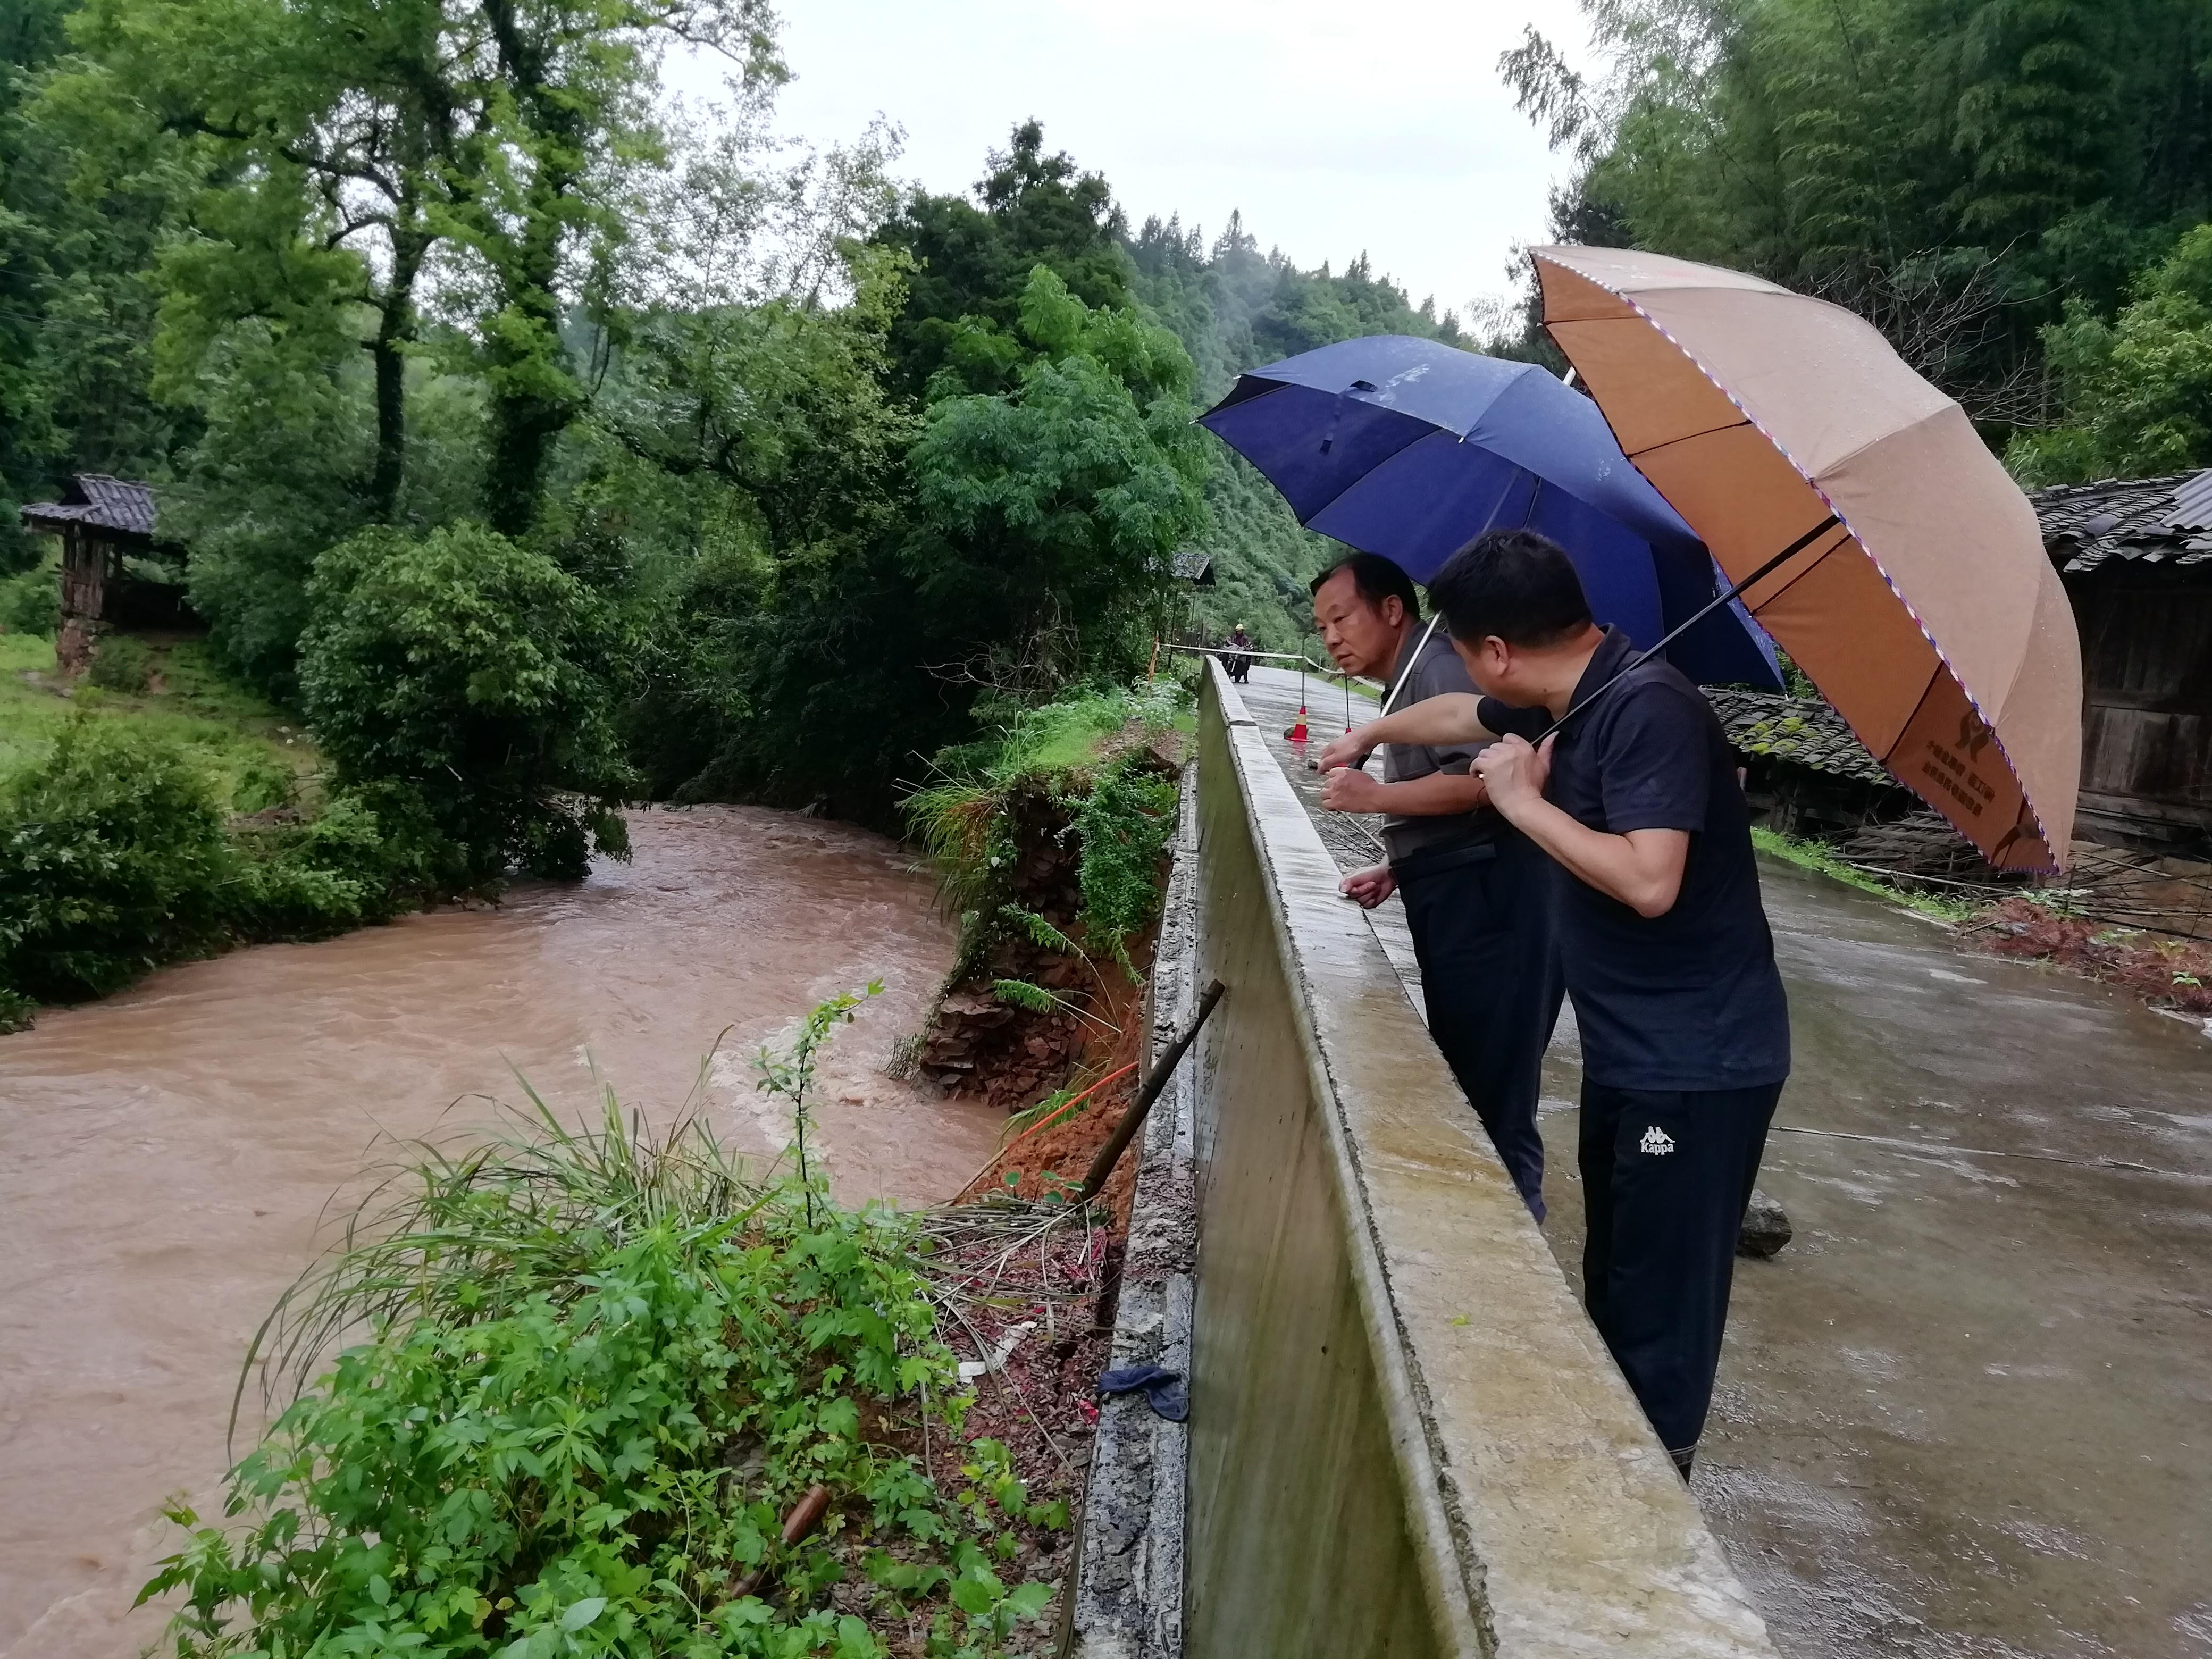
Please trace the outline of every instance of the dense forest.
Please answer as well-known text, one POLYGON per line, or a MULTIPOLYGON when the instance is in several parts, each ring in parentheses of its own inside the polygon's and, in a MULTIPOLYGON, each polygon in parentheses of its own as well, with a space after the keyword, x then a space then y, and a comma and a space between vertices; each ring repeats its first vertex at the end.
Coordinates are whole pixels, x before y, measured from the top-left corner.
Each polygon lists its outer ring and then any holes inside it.
MULTIPOLYGON (((623 846, 623 801, 754 799, 895 825, 900 798, 1026 706, 1144 671, 1158 635, 1244 621, 1268 644, 1298 640, 1322 544, 1190 419, 1243 366, 1377 328, 1458 333, 1367 266, 1300 271, 1233 222, 1211 241, 1173 222, 1131 230, 1107 183, 1020 125, 968 192, 942 196, 899 183, 894 126, 822 149, 777 136, 778 40, 759 0, 25 0, 0 20, 0 629, 53 631, 53 556, 15 512, 88 471, 151 482, 161 546, 131 574, 175 586, 222 671, 307 733, 322 766, 301 793, 210 764, 149 730, 80 721, 0 779, 3 986, 33 998, 87 994, 218 937, 273 937, 354 924, 420 897, 493 889, 511 872, 568 876, 623 846), (692 109, 662 95, 660 70, 674 51, 718 58, 727 94, 692 109), (1185 550, 1211 554, 1216 585, 1196 590, 1173 573, 1185 550)), ((134 641, 109 635, 77 707, 146 678, 134 641)))
MULTIPOLYGON (((0 23, 0 629, 52 629, 54 576, 15 511, 90 471, 151 482, 166 551, 135 574, 177 585, 221 670, 308 735, 322 769, 297 800, 250 766, 209 793, 201 762, 138 733, 75 728, 26 766, 0 752, 2 981, 33 995, 82 994, 221 933, 259 938, 352 924, 422 896, 490 889, 513 871, 568 876, 623 845, 623 801, 756 799, 894 826, 900 800, 1025 707, 1143 671, 1160 635, 1246 622, 1266 646, 1306 637, 1305 580, 1328 555, 1257 477, 1190 422, 1246 366, 1378 330, 1541 358, 1549 349, 1523 311, 1474 328, 1355 260, 1300 270, 1234 219, 1209 235, 1172 219, 1131 227, 1109 186, 1025 123, 952 195, 902 185, 893 125, 823 149, 778 137, 779 41, 759 0, 16 0, 0 23), (723 101, 690 108, 664 96, 660 70, 674 51, 720 60, 723 101), (1178 580, 1177 555, 1209 555, 1214 586, 1178 580), (112 891, 90 908, 73 883, 97 865, 112 891), (101 864, 92 848, 166 848, 101 864), (111 945, 79 948, 95 914, 111 945)), ((1597 58, 1578 64, 1534 33, 1499 65, 1508 87, 1572 162, 1550 234, 1646 246, 1751 269, 1861 310, 1972 412, 2025 483, 2212 465, 2212 8, 2188 0, 1587 0, 1597 58)), ((111 681, 135 674, 121 640, 106 645, 111 681)))
POLYGON ((1522 103, 1577 165, 1553 204, 1553 239, 1651 249, 1747 270, 1850 307, 1877 323, 1913 365, 1962 402, 2026 483, 2160 473, 2212 465, 2212 8, 2200 0, 1583 0, 1597 55, 1577 64, 1533 30, 1500 66, 1522 103))

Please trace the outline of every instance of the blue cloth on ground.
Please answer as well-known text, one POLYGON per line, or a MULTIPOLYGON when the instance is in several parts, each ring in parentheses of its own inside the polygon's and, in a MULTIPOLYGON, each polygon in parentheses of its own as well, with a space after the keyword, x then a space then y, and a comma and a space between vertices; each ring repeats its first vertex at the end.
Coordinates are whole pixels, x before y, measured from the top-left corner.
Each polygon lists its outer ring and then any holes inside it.
POLYGON ((1180 1423, 1187 1419, 1189 1408, 1188 1393, 1180 1374, 1150 1363, 1108 1370, 1100 1376, 1097 1386, 1101 1392, 1109 1395, 1139 1392, 1144 1393, 1152 1411, 1164 1419, 1180 1423))

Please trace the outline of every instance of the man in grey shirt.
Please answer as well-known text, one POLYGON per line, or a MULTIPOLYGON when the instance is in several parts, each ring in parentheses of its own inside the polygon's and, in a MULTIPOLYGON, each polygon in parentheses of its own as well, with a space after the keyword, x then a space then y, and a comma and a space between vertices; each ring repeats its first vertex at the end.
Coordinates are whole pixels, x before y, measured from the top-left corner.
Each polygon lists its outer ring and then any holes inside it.
MULTIPOLYGON (((1389 861, 1345 877, 1341 890, 1368 908, 1401 894, 1421 970, 1429 1028, 1532 1212, 1541 1220, 1543 1147, 1535 1123, 1542 1055, 1562 1002, 1563 985, 1553 931, 1552 863, 1486 803, 1482 781, 1470 771, 1479 744, 1431 745, 1386 744, 1382 781, 1353 767, 1331 771, 1324 780, 1323 804, 1333 810, 1384 813, 1383 838, 1389 861)), ((1474 688, 1443 629, 1425 635, 1413 583, 1398 565, 1375 554, 1354 553, 1327 569, 1312 582, 1316 623, 1332 656, 1345 672, 1388 678, 1395 708, 1474 688)))

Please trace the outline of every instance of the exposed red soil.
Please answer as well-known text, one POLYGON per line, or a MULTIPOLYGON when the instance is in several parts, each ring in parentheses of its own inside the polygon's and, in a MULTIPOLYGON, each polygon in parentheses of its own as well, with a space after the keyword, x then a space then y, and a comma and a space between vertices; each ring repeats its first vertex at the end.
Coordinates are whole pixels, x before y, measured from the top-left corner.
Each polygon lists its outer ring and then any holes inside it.
POLYGON ((1974 947, 2000 956, 2048 961, 2069 970, 2130 988, 2154 1006, 2200 1014, 2212 1014, 2212 945, 2115 926, 2105 921, 2057 916, 2023 897, 2004 899, 1961 930, 1974 947))

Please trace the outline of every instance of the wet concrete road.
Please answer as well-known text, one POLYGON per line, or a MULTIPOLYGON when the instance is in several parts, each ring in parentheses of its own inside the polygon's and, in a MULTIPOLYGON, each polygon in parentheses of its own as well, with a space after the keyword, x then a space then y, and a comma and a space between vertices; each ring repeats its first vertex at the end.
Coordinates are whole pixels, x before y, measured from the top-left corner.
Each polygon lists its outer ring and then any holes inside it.
MULTIPOLYGON (((1793 866, 1764 860, 1761 877, 1791 1003, 1796 1058, 1760 1183, 1790 1212, 1797 1238, 1773 1261, 1741 1261, 1718 1395, 1698 1468, 1695 1491, 1790 1659, 2212 1656, 2212 1040, 2094 982, 1961 951, 1945 929, 1793 866)), ((1547 1063, 1547 1233, 1571 1279, 1577 1279, 1582 1212, 1572 1166, 1579 1066, 1568 1020, 1547 1063)), ((1288 724, 1297 688, 1255 672, 1253 713, 1272 734, 1288 724)), ((1365 849, 1336 829, 1340 862, 1365 861, 1365 849)), ((1285 766, 1310 796, 1313 775, 1285 766)))
POLYGON ((952 935, 902 848, 849 827, 741 807, 634 814, 635 862, 599 867, 581 886, 522 886, 500 910, 445 911, 316 944, 263 947, 166 970, 110 1001, 45 1014, 33 1031, 0 1038, 0 1653, 18 1659, 125 1659, 159 1636, 164 1614, 127 1608, 151 1561, 177 1543, 156 1512, 167 1494, 190 1490, 208 1515, 225 1463, 224 1425, 248 1337, 283 1288, 312 1257, 319 1212, 368 1164, 396 1157, 396 1139, 466 1135, 519 1096, 520 1070, 565 1115, 595 1111, 592 1062, 623 1099, 663 1123, 692 1089, 735 1146, 766 1156, 788 1139, 788 1120, 754 1087, 750 1059, 818 1000, 881 975, 886 993, 836 1036, 824 1065, 817 1136, 842 1193, 923 1200, 949 1194, 990 1157, 1002 1119, 985 1108, 940 1102, 882 1075, 896 1039, 916 1028, 952 953, 952 935))

